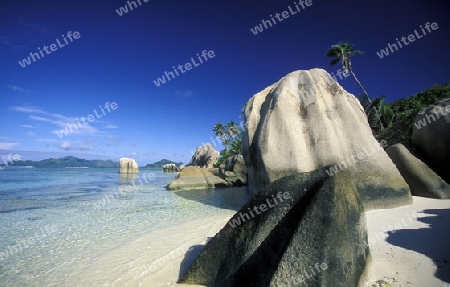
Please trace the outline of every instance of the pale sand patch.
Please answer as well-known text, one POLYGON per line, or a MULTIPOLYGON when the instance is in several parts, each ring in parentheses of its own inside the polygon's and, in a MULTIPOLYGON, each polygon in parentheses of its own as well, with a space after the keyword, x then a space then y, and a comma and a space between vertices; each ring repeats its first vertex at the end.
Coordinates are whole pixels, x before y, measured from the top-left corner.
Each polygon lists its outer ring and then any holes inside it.
MULTIPOLYGON (((369 279, 365 286, 371 286, 376 281, 381 279, 391 283, 394 287, 446 287, 450 281, 450 247, 448 243, 450 236, 450 200, 438 200, 416 197, 412 205, 391 209, 370 211, 366 213, 367 223, 372 260, 371 266, 368 273, 369 279), (387 232, 395 229, 395 233, 387 232)), ((150 233, 109 252, 94 260, 85 269, 66 277, 65 286, 168 286, 191 287, 199 285, 186 285, 176 284, 181 270, 185 270, 196 257, 208 239, 213 236, 223 228, 235 211, 220 211, 220 215, 188 222, 182 222, 178 225, 150 233), (188 262, 181 265, 185 256, 188 262), (188 252, 193 245, 194 249, 188 252)))
POLYGON ((397 287, 439 287, 450 286, 450 200, 441 200, 418 197, 414 197, 413 205, 384 210, 373 210, 366 213, 370 249, 373 260, 369 269, 369 282, 364 286, 371 286, 376 280, 383 280, 397 287))
POLYGON ((111 251, 98 258, 79 274, 71 277, 67 285, 72 286, 104 286, 150 286, 154 287, 165 286, 200 286, 194 285, 176 284, 181 270, 185 270, 190 264, 184 264, 180 267, 181 262, 186 258, 190 263, 194 260, 206 243, 209 237, 215 236, 236 211, 229 210, 220 212, 217 216, 181 223, 179 225, 149 233, 119 248, 111 251), (187 250, 193 246, 192 251, 187 250))

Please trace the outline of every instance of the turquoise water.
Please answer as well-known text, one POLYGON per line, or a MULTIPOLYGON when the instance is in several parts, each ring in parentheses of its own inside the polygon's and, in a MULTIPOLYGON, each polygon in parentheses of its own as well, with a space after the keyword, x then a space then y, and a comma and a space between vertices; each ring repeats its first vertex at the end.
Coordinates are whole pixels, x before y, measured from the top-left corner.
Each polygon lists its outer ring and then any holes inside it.
POLYGON ((137 179, 121 178, 116 169, 64 169, 28 168, 8 168, 0 171, 0 286, 41 286, 37 282, 47 282, 45 277, 53 268, 68 264, 93 261, 104 253, 147 233, 183 222, 217 214, 224 210, 238 210, 248 198, 242 190, 230 189, 173 192, 167 191, 164 187, 174 178, 174 174, 168 174, 152 169, 142 169, 137 179), (145 175, 151 179, 144 180, 145 175))

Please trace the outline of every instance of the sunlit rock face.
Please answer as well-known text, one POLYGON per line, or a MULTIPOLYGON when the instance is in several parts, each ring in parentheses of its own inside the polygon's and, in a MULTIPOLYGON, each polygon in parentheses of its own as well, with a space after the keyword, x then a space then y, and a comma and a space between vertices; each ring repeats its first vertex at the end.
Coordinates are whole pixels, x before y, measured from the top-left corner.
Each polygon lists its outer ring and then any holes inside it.
POLYGON ((331 166, 327 173, 333 175, 348 169, 360 194, 365 209, 394 207, 411 203, 412 199, 408 186, 382 147, 373 136, 363 108, 356 97, 343 89, 324 69, 311 69, 292 72, 262 91, 254 95, 248 102, 245 109, 245 129, 243 133, 243 154, 248 170, 248 180, 251 194, 257 194, 266 186, 280 178, 302 172, 310 172, 326 166, 331 166))
POLYGON ((135 174, 139 173, 138 165, 136 161, 134 159, 128 158, 121 158, 120 161, 119 173, 130 174, 135 174))

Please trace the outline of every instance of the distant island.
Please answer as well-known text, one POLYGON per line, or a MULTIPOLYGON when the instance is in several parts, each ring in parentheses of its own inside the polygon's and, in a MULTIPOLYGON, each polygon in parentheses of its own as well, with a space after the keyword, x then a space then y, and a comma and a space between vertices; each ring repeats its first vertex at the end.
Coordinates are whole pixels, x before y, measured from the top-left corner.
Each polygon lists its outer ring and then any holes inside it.
POLYGON ((141 168, 162 168, 164 165, 169 164, 175 164, 177 166, 183 165, 183 163, 181 162, 177 163, 166 159, 163 159, 159 161, 152 164, 148 164, 141 168))
POLYGON ((51 168, 118 168, 120 163, 115 161, 109 160, 90 160, 82 159, 72 156, 65 156, 67 157, 57 159, 53 158, 36 161, 28 160, 23 160, 15 161, 11 166, 21 167, 26 166, 40 167, 51 168))

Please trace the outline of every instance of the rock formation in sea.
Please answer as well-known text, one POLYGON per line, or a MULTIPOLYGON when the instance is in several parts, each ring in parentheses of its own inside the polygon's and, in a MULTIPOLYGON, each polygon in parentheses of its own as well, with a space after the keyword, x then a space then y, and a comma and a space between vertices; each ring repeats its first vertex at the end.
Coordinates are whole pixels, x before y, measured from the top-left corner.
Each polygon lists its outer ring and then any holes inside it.
POLYGON ((189 166, 183 169, 175 178, 175 179, 165 187, 169 190, 196 189, 203 189, 210 188, 223 187, 227 186, 227 182, 219 177, 212 174, 211 172, 204 168, 200 168, 189 166))
POLYGON ((327 166, 331 166, 328 172, 334 174, 346 169, 350 170, 366 210, 377 208, 387 208, 413 203, 408 186, 391 160, 373 136, 363 108, 357 98, 343 89, 327 72, 321 69, 313 69, 306 71, 297 71, 290 73, 274 84, 253 96, 246 105, 245 112, 246 128, 243 133, 243 153, 248 169, 248 178, 251 194, 255 194, 274 181, 285 176, 314 170, 327 166))
POLYGON ((181 169, 180 168, 175 165, 177 164, 172 163, 170 164, 165 164, 162 168, 163 172, 169 173, 180 172, 181 169))
POLYGON ((450 183, 450 98, 438 102, 425 108, 422 112, 418 114, 414 120, 413 128, 412 141, 414 145, 422 155, 424 162, 428 165, 443 179, 448 183, 450 183))
POLYGON ((133 159, 129 158, 121 158, 120 161, 119 173, 130 174, 135 174, 139 173, 139 170, 137 162, 133 159))
POLYGON ((200 146, 197 147, 188 166, 193 166, 203 168, 213 168, 213 167, 217 160, 220 156, 220 153, 211 146, 211 144, 207 143, 206 145, 200 146))

